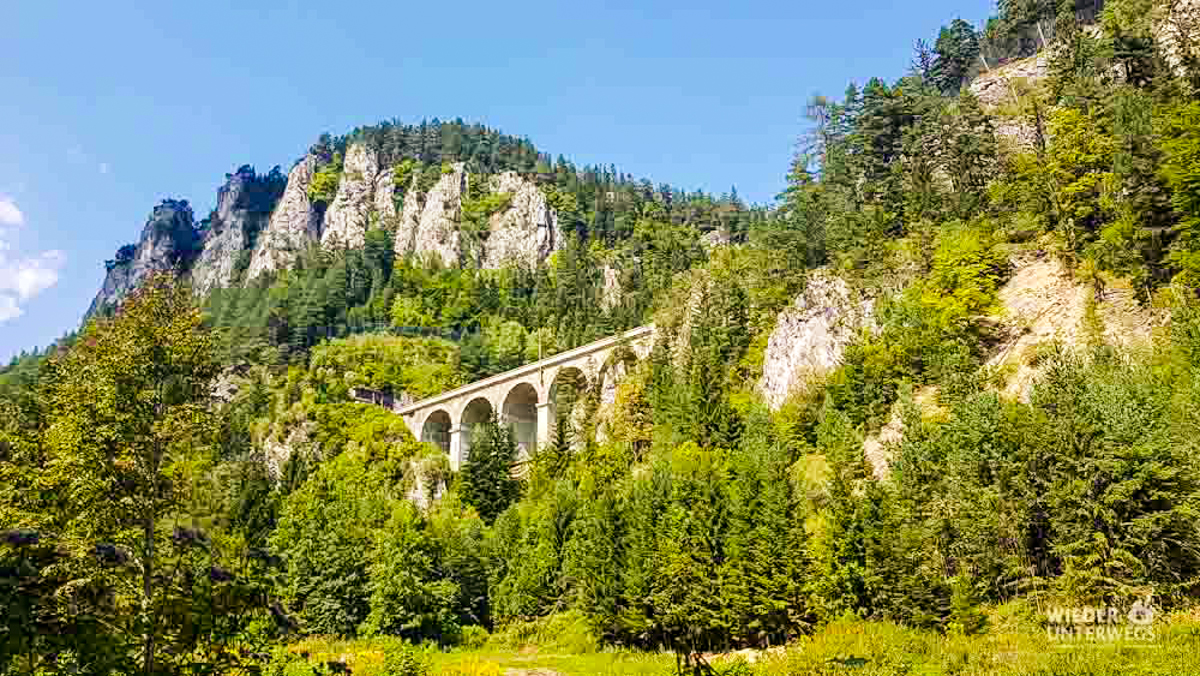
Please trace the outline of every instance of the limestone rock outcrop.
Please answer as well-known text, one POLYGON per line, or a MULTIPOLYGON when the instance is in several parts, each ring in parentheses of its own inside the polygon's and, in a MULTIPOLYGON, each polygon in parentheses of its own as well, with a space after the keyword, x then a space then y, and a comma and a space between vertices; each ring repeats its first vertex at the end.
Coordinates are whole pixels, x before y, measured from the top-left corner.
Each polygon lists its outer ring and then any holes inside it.
POLYGON ((402 208, 397 219, 394 249, 397 255, 402 256, 416 251, 416 236, 420 224, 424 201, 422 195, 417 194, 416 189, 418 177, 414 176, 404 191, 402 208))
POLYGON ((229 286, 233 280, 238 262, 244 251, 253 245, 254 239, 265 226, 284 189, 285 182, 277 167, 265 176, 259 176, 249 165, 243 165, 235 173, 227 175, 225 184, 218 190, 217 207, 212 218, 206 221, 201 227, 202 250, 191 270, 193 287, 198 293, 205 294, 216 288, 229 286))
POLYGON ((1013 88, 1016 82, 1024 80, 1030 83, 1041 81, 1050 74, 1048 52, 1043 51, 1038 54, 1022 60, 1011 62, 981 74, 970 83, 969 89, 985 108, 995 108, 1007 102, 1011 102, 1013 97, 1013 88))
POLYGON ((1102 335, 1092 337, 1112 346, 1127 348, 1150 343, 1155 327, 1165 324, 1167 316, 1140 306, 1129 288, 1109 287, 1098 292, 1078 280, 1062 262, 1048 255, 1036 253, 1012 260, 1013 274, 997 294, 1002 314, 991 318, 1003 340, 1000 347, 987 362, 988 367, 1000 370, 1007 375, 1000 393, 1012 398, 1028 402, 1032 386, 1044 368, 1038 350, 1055 342, 1069 350, 1083 350, 1089 341, 1085 321, 1090 294, 1094 300, 1096 316, 1103 330, 1102 335))
POLYGON ((381 222, 385 222, 390 219, 394 219, 397 215, 394 197, 395 197, 394 170, 389 168, 382 171, 376 176, 374 188, 374 210, 381 222))
MULTIPOLYGON (((423 195, 417 191, 418 177, 414 178, 404 193, 403 206, 399 214, 395 214, 393 192, 388 192, 387 205, 377 196, 377 212, 396 217, 395 252, 400 256, 412 254, 421 259, 436 257, 445 265, 458 265, 464 261, 464 244, 461 226, 463 200, 471 180, 484 180, 470 175, 464 163, 453 163, 423 195)), ((561 243, 556 212, 536 183, 511 170, 487 179, 489 193, 510 195, 509 206, 490 216, 480 264, 485 269, 496 269, 512 265, 533 266, 543 261, 558 249, 561 243)), ((388 177, 388 186, 393 185, 390 172, 384 172, 388 177)))
POLYGON ((103 308, 116 305, 150 275, 156 272, 182 273, 194 259, 200 243, 199 236, 195 227, 192 209, 186 200, 167 199, 154 208, 141 234, 138 244, 122 247, 114 260, 108 263, 106 276, 101 288, 88 309, 87 317, 103 308))
POLYGON ((1196 58, 1200 45, 1200 0, 1177 0, 1167 4, 1153 29, 1155 39, 1159 50, 1174 74, 1178 77, 1188 77, 1188 63, 1196 58))
POLYGON ((291 169, 288 175, 286 187, 265 228, 258 237, 246 275, 248 281, 266 272, 270 272, 287 266, 294 262, 299 252, 311 243, 320 239, 321 217, 309 199, 308 191, 319 160, 315 155, 309 154, 291 169))
POLYGON ((610 265, 606 265, 602 268, 603 282, 603 287, 601 293, 601 305, 602 309, 608 310, 620 305, 621 299, 621 294, 620 273, 617 268, 610 265))
MULTIPOLYGON (((371 215, 377 204, 376 188, 379 184, 390 186, 390 181, 380 181, 381 175, 377 155, 363 144, 353 144, 347 150, 337 193, 325 214, 321 237, 322 247, 337 247, 356 248, 363 245, 366 231, 371 222, 371 215)), ((391 195, 389 190, 385 200, 390 203, 391 195)))
POLYGON ((722 246, 726 246, 730 244, 730 238, 728 230, 721 227, 701 235, 701 241, 703 245, 710 249, 722 246))
POLYGON ((507 209, 491 216, 489 224, 490 233, 486 245, 486 255, 483 268, 495 269, 514 264, 532 267, 544 260, 558 248, 559 243, 557 215, 542 192, 534 183, 509 170, 493 177, 489 186, 492 192, 511 195, 511 202, 507 209))
MULTIPOLYGON (((1007 64, 980 75, 971 82, 969 89, 978 99, 985 110, 995 110, 1005 104, 1012 104, 1014 97, 1019 90, 1019 82, 1030 84, 1036 83, 1048 77, 1050 72, 1048 52, 1043 51, 1037 55, 1007 64)), ((1016 148, 1022 150, 1034 149, 1038 132, 1033 122, 1028 119, 1002 116, 993 116, 993 131, 997 139, 1011 143, 1016 148)))
POLYGON ((806 288, 791 307, 782 312, 769 339, 759 389, 772 410, 780 408, 790 394, 812 377, 818 377, 840 365, 844 349, 856 340, 862 330, 875 330, 873 300, 859 298, 845 281, 821 270, 810 275, 806 288))
MULTIPOLYGON (((464 163, 454 163, 448 172, 443 174, 423 198, 419 207, 419 214, 414 223, 407 226, 412 236, 412 249, 396 251, 401 255, 411 251, 421 258, 436 256, 446 265, 457 265, 461 256, 461 239, 459 224, 462 197, 467 188, 468 177, 464 163)), ((410 203, 415 204, 421 196, 406 195, 404 217, 416 214, 409 211, 410 203)), ((399 230, 406 230, 404 225, 399 230)))

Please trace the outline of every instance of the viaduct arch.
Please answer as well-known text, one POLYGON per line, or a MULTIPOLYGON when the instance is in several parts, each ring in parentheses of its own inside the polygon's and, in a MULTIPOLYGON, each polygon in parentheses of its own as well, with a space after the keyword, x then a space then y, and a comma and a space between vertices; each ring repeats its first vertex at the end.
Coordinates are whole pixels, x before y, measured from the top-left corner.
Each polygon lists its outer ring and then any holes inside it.
POLYGON ((474 427, 496 413, 502 422, 514 431, 521 459, 530 458, 538 446, 550 442, 558 403, 570 392, 582 392, 599 387, 604 381, 620 379, 629 361, 646 358, 653 344, 655 328, 651 325, 631 330, 465 386, 433 397, 394 409, 405 421, 416 438, 439 446, 449 454, 452 468, 457 471, 469 453, 471 434, 474 427))

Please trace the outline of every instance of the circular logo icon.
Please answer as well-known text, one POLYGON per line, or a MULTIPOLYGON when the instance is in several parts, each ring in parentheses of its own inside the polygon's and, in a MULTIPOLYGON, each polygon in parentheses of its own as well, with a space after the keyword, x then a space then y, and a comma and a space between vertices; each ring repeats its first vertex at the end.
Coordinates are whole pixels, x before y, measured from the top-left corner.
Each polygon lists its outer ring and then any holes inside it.
POLYGON ((1137 600, 1130 609, 1128 613, 1128 619, 1130 623, 1141 626, 1150 625, 1153 621, 1155 612, 1150 602, 1150 598, 1148 597, 1144 600, 1137 600))

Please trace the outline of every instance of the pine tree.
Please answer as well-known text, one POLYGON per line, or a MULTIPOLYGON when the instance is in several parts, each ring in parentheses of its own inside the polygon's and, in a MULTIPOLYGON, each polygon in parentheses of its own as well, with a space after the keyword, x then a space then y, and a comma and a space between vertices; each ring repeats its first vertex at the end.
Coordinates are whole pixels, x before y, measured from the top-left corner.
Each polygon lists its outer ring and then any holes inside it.
POLYGON ((475 508, 486 522, 490 523, 520 496, 520 482, 511 475, 517 448, 512 430, 501 425, 494 411, 489 420, 475 426, 468 456, 462 471, 464 500, 475 508))

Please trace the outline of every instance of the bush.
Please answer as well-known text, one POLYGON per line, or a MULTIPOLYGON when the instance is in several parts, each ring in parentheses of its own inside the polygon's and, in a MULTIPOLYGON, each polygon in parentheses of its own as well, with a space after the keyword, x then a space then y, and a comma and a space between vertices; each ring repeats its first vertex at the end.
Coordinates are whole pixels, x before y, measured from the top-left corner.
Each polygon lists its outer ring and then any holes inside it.
POLYGON ((486 628, 476 625, 468 625, 460 628, 460 645, 467 649, 475 649, 482 648, 489 640, 490 634, 486 628))
MULTIPOLYGON (((350 388, 359 387, 398 394, 406 392, 419 400, 461 385, 458 349, 450 342, 436 338, 414 338, 379 335, 363 335, 328 342, 313 348, 309 376, 314 387, 331 400, 346 400, 350 388)), ((408 299, 401 297, 397 302, 408 299)))
POLYGON ((574 654, 590 653, 599 650, 599 642, 589 628, 586 616, 580 611, 569 611, 562 613, 557 613, 533 620, 512 622, 491 637, 491 642, 499 647, 516 650, 525 646, 534 645, 544 648, 553 648, 574 654))
POLYGON ((383 676, 425 676, 430 673, 430 667, 419 650, 411 646, 402 646, 388 653, 386 659, 386 669, 383 676))
POLYGON ((328 206, 336 196, 340 181, 343 166, 341 154, 339 154, 334 156, 333 161, 323 166, 314 173, 308 189, 308 195, 311 202, 318 205, 328 206))

